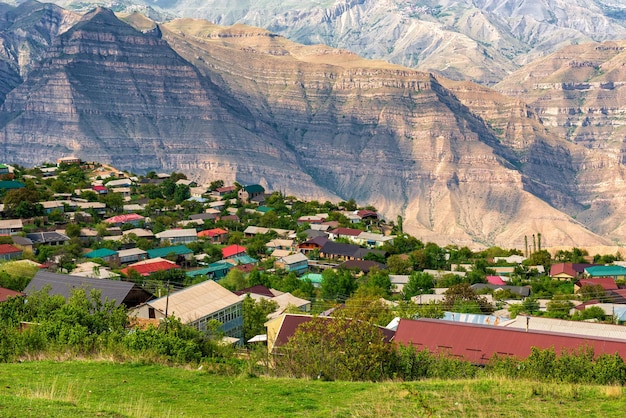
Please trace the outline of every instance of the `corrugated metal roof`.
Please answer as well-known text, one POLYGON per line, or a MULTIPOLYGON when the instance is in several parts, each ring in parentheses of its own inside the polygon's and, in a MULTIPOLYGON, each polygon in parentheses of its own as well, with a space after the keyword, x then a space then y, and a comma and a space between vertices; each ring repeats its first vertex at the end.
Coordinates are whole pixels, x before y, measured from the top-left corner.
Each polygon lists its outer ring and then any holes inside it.
POLYGON ((147 250, 148 256, 149 258, 153 258, 164 257, 171 253, 178 255, 182 255, 189 254, 193 253, 193 251, 184 245, 179 245, 175 246, 164 247, 147 250))
POLYGON ((187 229, 174 229, 166 230, 156 234, 156 238, 162 239, 182 237, 197 237, 197 232, 195 228, 193 229, 189 228, 187 229))
POLYGON ((413 320, 401 319, 394 339, 399 343, 405 345, 411 344, 418 350, 427 348, 432 352, 441 352, 479 364, 485 364, 494 354, 524 358, 530 355, 532 346, 542 349, 554 348, 557 353, 565 349, 570 350, 586 346, 592 346, 596 355, 605 353, 612 354, 617 352, 621 357, 626 359, 626 342, 622 341, 572 335, 514 329, 500 327, 486 326, 428 319, 413 320))
POLYGON ((146 253, 148 252, 139 248, 129 248, 131 249, 120 250, 119 249, 118 254, 120 258, 125 257, 136 255, 148 254, 146 253))
POLYGON ((23 295, 23 293, 21 292, 1 287, 0 288, 0 303, 6 301, 8 298, 23 295))
POLYGON ((180 318, 183 323, 189 323, 211 315, 223 309, 233 305, 241 303, 239 297, 212 280, 208 280, 169 295, 169 302, 167 296, 148 302, 149 305, 164 313, 168 303, 168 314, 180 318))
POLYGON ((619 276, 626 275, 626 268, 618 265, 609 265, 607 266, 592 266, 585 268, 585 272, 589 275, 593 277, 610 276, 619 276))
POLYGON ((100 258, 113 256, 117 254, 119 254, 115 251, 107 248, 101 248, 96 250, 95 250, 88 253, 84 255, 85 257, 90 258, 100 258))
POLYGON ((453 312, 444 312, 443 320, 465 323, 470 323, 484 325, 499 325, 503 322, 509 321, 509 317, 502 317, 493 315, 477 314, 473 314, 453 312))
POLYGON ((104 301, 105 299, 114 300, 116 306, 124 302, 128 306, 134 306, 138 300, 143 299, 142 302, 152 297, 148 292, 138 287, 134 283, 125 281, 102 279, 97 279, 85 277, 59 274, 42 271, 38 271, 24 291, 27 294, 40 290, 46 286, 50 286, 49 295, 60 295, 66 298, 70 297, 74 289, 84 288, 88 290, 91 289, 97 289, 101 291, 101 300, 104 301), (133 301, 129 301, 132 297, 133 301))
POLYGON ((626 341, 626 326, 586 322, 582 321, 570 321, 557 319, 537 317, 529 317, 525 315, 519 315, 514 319, 501 326, 509 328, 526 329, 527 324, 529 330, 561 333, 592 337, 617 339, 626 341))

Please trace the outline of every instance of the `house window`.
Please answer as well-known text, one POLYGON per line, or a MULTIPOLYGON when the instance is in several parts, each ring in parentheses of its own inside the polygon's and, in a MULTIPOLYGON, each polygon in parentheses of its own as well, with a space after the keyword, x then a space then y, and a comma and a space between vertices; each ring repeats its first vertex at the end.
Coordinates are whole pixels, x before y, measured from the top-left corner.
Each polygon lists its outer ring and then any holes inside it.
POLYGON ((156 310, 152 307, 149 307, 148 310, 148 315, 150 319, 152 319, 156 318, 155 311, 156 310))

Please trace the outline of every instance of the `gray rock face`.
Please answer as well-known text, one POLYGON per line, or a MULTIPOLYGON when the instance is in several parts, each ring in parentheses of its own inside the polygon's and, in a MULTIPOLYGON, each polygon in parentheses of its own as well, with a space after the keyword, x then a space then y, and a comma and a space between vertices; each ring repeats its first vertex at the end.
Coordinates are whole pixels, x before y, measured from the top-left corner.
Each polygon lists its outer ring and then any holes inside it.
POLYGON ((195 179, 258 182, 272 189, 304 197, 322 199, 352 198, 375 205, 390 218, 402 214, 407 230, 426 240, 467 245, 478 243, 522 248, 525 235, 541 233, 545 245, 605 244, 609 242, 567 215, 583 208, 576 182, 580 167, 576 158, 584 148, 558 140, 543 128, 537 115, 522 103, 471 83, 457 83, 388 63, 364 60, 352 53, 321 46, 300 46, 264 30, 245 26, 219 27, 200 20, 178 20, 157 26, 134 14, 121 21, 107 9, 97 9, 63 32, 49 30, 50 43, 37 60, 31 61, 22 81, 8 92, 0 110, 0 160, 29 165, 71 154, 140 172, 151 170, 182 170, 195 179))

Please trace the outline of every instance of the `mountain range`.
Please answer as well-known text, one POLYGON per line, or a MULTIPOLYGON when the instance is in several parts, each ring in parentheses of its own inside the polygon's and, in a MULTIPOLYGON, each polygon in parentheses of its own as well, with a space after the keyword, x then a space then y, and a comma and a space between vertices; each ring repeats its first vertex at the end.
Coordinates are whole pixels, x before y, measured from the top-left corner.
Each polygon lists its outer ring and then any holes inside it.
POLYGON ((541 233, 543 246, 609 245, 626 241, 623 214, 626 191, 620 132, 624 123, 623 84, 624 42, 591 42, 562 49, 509 74, 491 88, 382 61, 365 59, 347 50, 321 45, 301 45, 268 30, 244 25, 219 26, 205 20, 184 18, 158 23, 138 13, 116 15, 109 9, 97 8, 83 15, 49 4, 28 1, 16 7, 0 3, 0 160, 29 166, 69 155, 112 164, 135 172, 181 170, 195 179, 262 183, 266 188, 313 199, 356 199, 359 203, 375 205, 390 221, 401 215, 405 230, 426 241, 464 245, 495 245, 524 248, 524 236, 541 233))
POLYGON ((618 0, 326 0, 304 1, 282 0, 116 0, 54 0, 55 3, 70 10, 85 12, 97 5, 111 8, 118 12, 139 11, 157 21, 164 21, 182 17, 202 18, 221 25, 243 24, 265 28, 295 42, 308 45, 321 44, 348 50, 366 58, 379 59, 428 72, 435 72, 451 79, 475 81, 490 86, 500 81, 511 72, 536 59, 571 44, 626 39, 626 3, 618 0))

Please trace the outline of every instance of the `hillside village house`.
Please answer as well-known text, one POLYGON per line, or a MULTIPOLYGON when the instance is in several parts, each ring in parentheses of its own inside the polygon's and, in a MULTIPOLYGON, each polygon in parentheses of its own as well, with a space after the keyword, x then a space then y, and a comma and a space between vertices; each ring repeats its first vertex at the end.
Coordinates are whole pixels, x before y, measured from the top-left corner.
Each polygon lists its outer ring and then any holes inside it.
POLYGON ((550 277, 554 279, 563 280, 570 280, 580 278, 584 275, 584 272, 587 267, 593 266, 593 264, 583 263, 556 263, 551 265, 550 272, 550 277))
POLYGON ((605 266, 592 266, 585 268, 585 276, 590 278, 609 277, 615 280, 622 280, 626 279, 626 268, 618 265, 607 265, 605 266))
POLYGON ((574 350, 584 347, 592 347, 596 355, 618 353, 622 358, 626 358, 626 342, 621 340, 615 340, 590 336, 581 336, 573 334, 558 334, 550 332, 507 328, 500 326, 492 326, 428 319, 411 320, 407 319, 400 319, 394 339, 399 344, 406 346, 412 345, 417 350, 427 349, 433 353, 444 352, 455 357, 477 364, 486 364, 496 353, 500 356, 511 356, 519 358, 527 358, 531 353, 531 348, 536 347, 542 349, 554 348, 556 353, 566 350, 574 350))
POLYGON ((308 258, 304 254, 300 253, 296 253, 291 255, 290 255, 277 259, 274 264, 276 268, 280 268, 285 270, 289 272, 294 272, 299 275, 302 274, 308 270, 308 258))
POLYGON ((22 256, 23 250, 14 246, 10 244, 0 244, 0 260, 6 261, 19 258, 22 256))
POLYGON ((129 308, 131 308, 145 302, 153 297, 148 291, 131 282, 103 279, 99 279, 62 274, 51 273, 39 270, 24 291, 27 295, 31 293, 49 287, 48 295, 60 295, 67 299, 69 298, 75 289, 85 289, 88 295, 92 289, 99 290, 101 301, 104 302, 108 300, 114 301, 115 306, 122 304, 129 308))
POLYGON ((11 238, 13 242, 13 245, 23 250, 31 251, 32 253, 33 249, 33 244, 32 240, 28 239, 28 238, 17 235, 12 235, 11 238))
POLYGON ((231 263, 223 261, 217 261, 217 262, 209 264, 208 267, 200 269, 188 271, 186 274, 188 277, 193 278, 200 276, 206 276, 207 279, 218 280, 226 276, 227 274, 235 265, 231 263))
POLYGON ((273 312, 267 315, 267 319, 271 319, 283 314, 290 306, 298 309, 304 313, 310 312, 311 306, 311 301, 296 297, 288 292, 283 292, 260 285, 257 285, 252 287, 233 292, 243 300, 248 296, 252 298, 256 301, 263 299, 274 301, 277 305, 277 309, 273 312))
POLYGON ((77 264, 75 269, 71 271, 70 275, 76 276, 87 277, 99 279, 119 279, 120 275, 111 271, 106 267, 93 262, 86 262, 77 264))
POLYGON ((10 298, 25 295, 21 292, 16 291, 6 288, 0 287, 0 303, 7 301, 10 298))
POLYGON ((163 231, 155 235, 162 243, 167 241, 174 245, 181 244, 185 244, 197 241, 198 237, 196 229, 172 229, 163 231))
POLYGON ((119 263, 123 264, 132 263, 138 262, 147 259, 148 255, 147 251, 145 251, 139 248, 129 248, 131 249, 120 250, 118 251, 119 263))
POLYGON ((0 164, 0 179, 7 180, 11 180, 14 178, 13 167, 10 166, 5 164, 0 164))
POLYGON ((193 258, 193 251, 184 245, 178 245, 174 246, 162 247, 147 250, 148 258, 152 259, 157 258, 164 258, 169 255, 173 255, 177 257, 177 259, 183 259, 188 261, 193 258))
POLYGON ((23 231, 23 223, 21 219, 8 219, 6 220, 0 220, 0 236, 5 235, 15 235, 23 231))
POLYGON ((351 240, 360 245, 365 245, 371 248, 376 247, 382 246, 387 243, 392 244, 395 236, 386 236, 381 234, 364 231, 351 240))
MULTIPOLYGON (((277 228, 270 228, 255 226, 248 226, 244 231, 244 236, 249 238, 259 234, 263 235, 271 231, 275 232, 278 236, 283 237, 287 237, 296 232, 293 230, 289 230, 277 228)), ((225 220, 225 217, 221 218, 225 220)))
POLYGON ((228 231, 224 229, 220 228, 214 228, 207 230, 201 231, 197 234, 199 239, 201 238, 213 243, 225 243, 228 238, 228 231))
POLYGON ((238 193, 238 198, 242 201, 246 203, 251 203, 256 199, 260 197, 264 197, 265 189, 261 185, 255 184, 251 185, 245 186, 240 189, 238 193))
POLYGON ((109 218, 102 221, 110 225, 120 227, 125 224, 130 224, 136 227, 138 227, 140 223, 145 221, 145 217, 134 213, 118 215, 109 218))
POLYGON ((153 259, 148 259, 144 260, 134 263, 130 264, 126 267, 119 271, 127 277, 133 272, 143 277, 146 277, 154 273, 163 271, 167 271, 181 268, 179 265, 171 261, 161 258, 157 258, 153 259))
POLYGON ((587 278, 578 280, 574 284, 574 293, 578 293, 583 286, 601 286, 604 291, 609 291, 618 290, 618 287, 616 283, 614 278, 610 277, 597 277, 595 278, 587 278))
POLYGON ((247 254, 246 253, 246 249, 245 247, 234 244, 232 244, 232 245, 222 248, 222 253, 223 259, 228 259, 233 258, 247 254))
POLYGON ((70 165, 80 165, 81 163, 81 159, 77 157, 71 156, 67 157, 62 157, 57 159, 57 166, 59 166, 63 164, 70 165))
POLYGON ((243 324, 242 301, 239 297, 212 280, 208 280, 155 300, 149 301, 130 312, 129 316, 140 318, 148 318, 165 319, 166 309, 169 316, 179 318, 182 323, 190 325, 203 332, 210 331, 207 327, 207 323, 212 320, 217 320, 222 324, 220 328, 228 337, 243 338, 243 324))
POLYGON ((89 252, 83 256, 90 259, 101 259, 106 262, 119 263, 119 256, 117 251, 112 250, 106 248, 102 248, 89 252))
POLYGON ((65 242, 69 241, 69 237, 61 233, 52 231, 53 232, 43 232, 29 233, 25 236, 32 241, 35 245, 39 244, 43 244, 53 246, 57 246, 65 244, 65 242))

